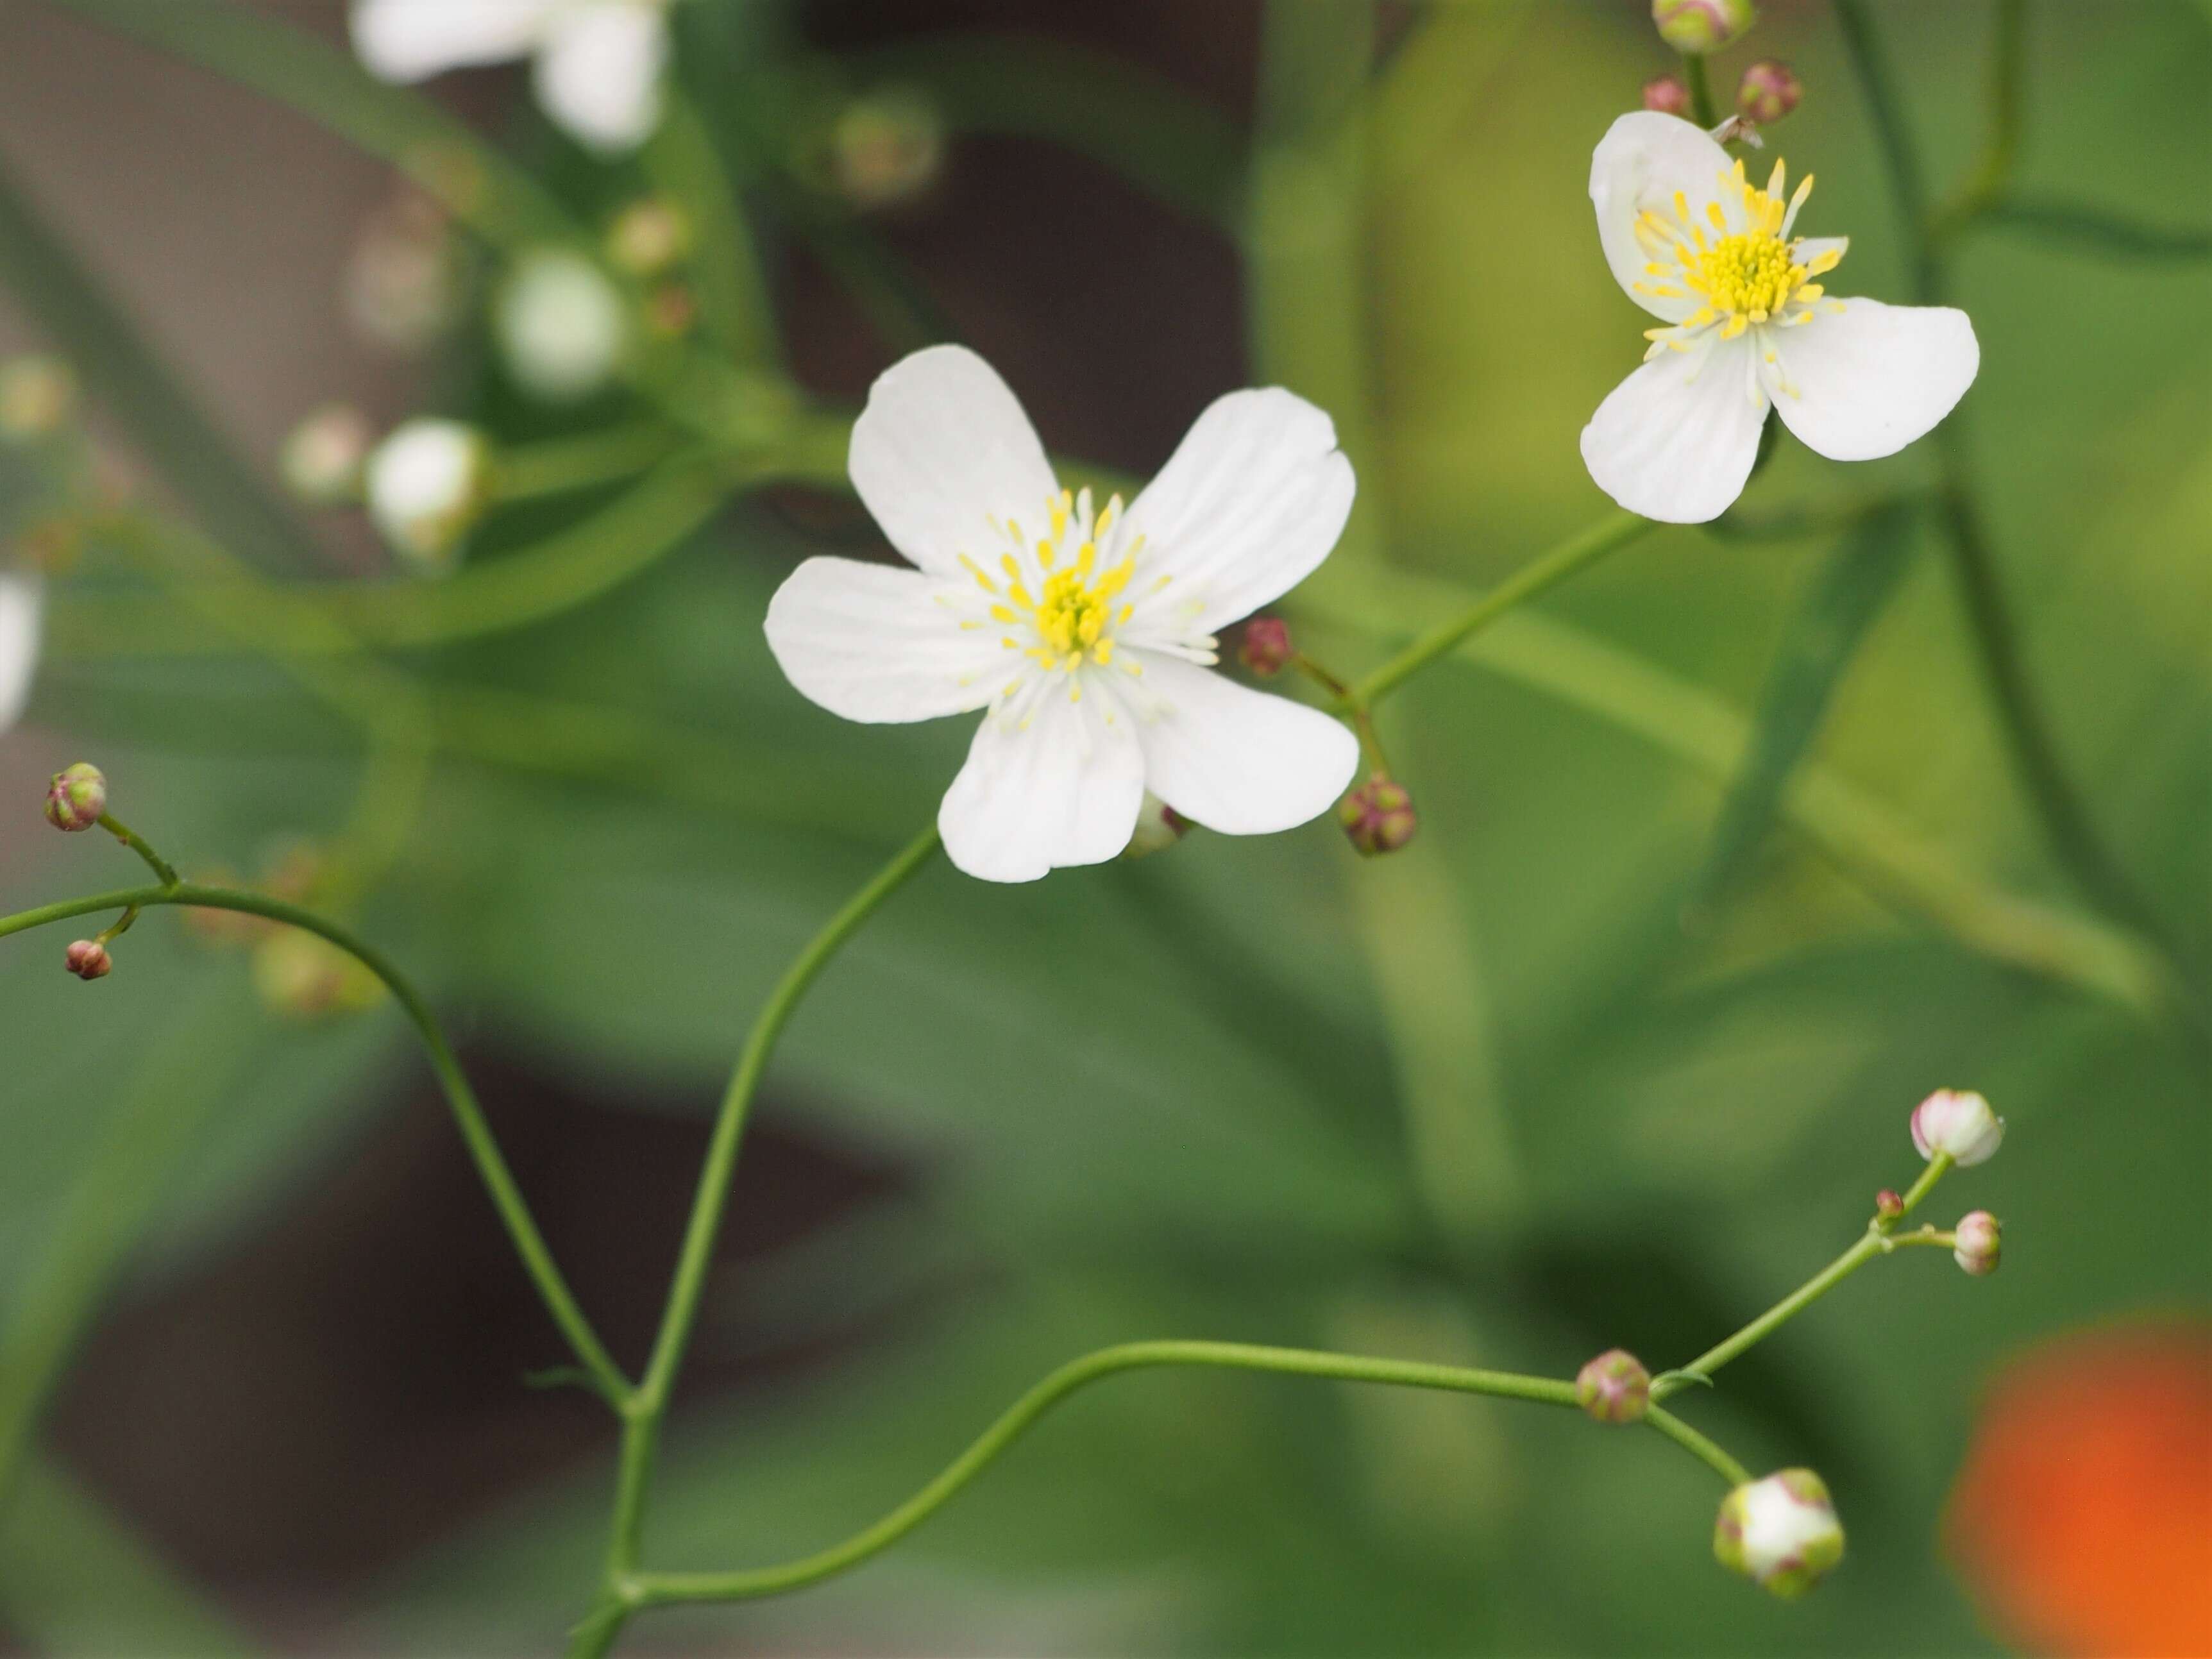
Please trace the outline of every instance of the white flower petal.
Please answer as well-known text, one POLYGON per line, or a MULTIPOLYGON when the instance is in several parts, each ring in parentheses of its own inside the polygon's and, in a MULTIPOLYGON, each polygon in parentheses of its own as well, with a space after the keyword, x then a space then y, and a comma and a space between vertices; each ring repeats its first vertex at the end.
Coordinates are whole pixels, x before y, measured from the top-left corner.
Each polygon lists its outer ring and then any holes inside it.
POLYGON ((562 128, 590 149, 610 154, 635 149, 658 125, 661 112, 661 78, 669 52, 668 27, 663 7, 653 0, 599 0, 562 11, 553 22, 535 65, 535 84, 540 104, 562 128))
POLYGON ((1103 862, 1118 856, 1132 838, 1144 793, 1145 764, 1130 716, 1092 678, 1080 702, 1070 702, 1068 676, 1049 675, 1035 690, 988 714, 975 738, 968 760, 942 801, 938 821, 948 855, 957 868, 981 879, 1011 883, 1036 879, 1054 867, 1103 862))
POLYGON ((1144 653, 1142 687, 1165 711, 1139 722, 1136 734, 1144 751, 1146 781, 1152 791, 1186 817, 1228 835, 1274 833, 1304 823, 1327 811, 1346 790, 1358 765, 1358 741, 1341 722, 1313 708, 1243 687, 1218 674, 1179 659, 1144 653))
POLYGON ((1313 571, 1334 547, 1352 507, 1356 484, 1350 462, 1337 448, 1334 424, 1324 411, 1282 388, 1234 392, 1218 399, 1201 414, 1162 471, 1131 505, 1127 532, 1147 537, 1147 579, 1155 569, 1172 576, 1158 603, 1173 609, 1179 634, 1208 634, 1284 593, 1313 571))
POLYGON ((1768 400, 1754 379, 1751 335, 1724 343, 1710 332, 1686 352, 1665 351, 1634 372, 1606 398, 1581 434, 1581 450, 1593 480, 1623 508, 1662 522, 1694 523, 1715 519, 1739 496, 1754 461, 1768 400))
POLYGON ((1954 408, 1977 376, 1978 343, 1967 315, 1954 308, 1890 306, 1870 299, 1852 298, 1837 313, 1822 307, 1811 323, 1777 332, 1778 363, 1762 368, 1778 410, 1788 427, 1807 447, 1833 460, 1863 460, 1891 455, 1926 434, 1954 408))
POLYGON ((370 72, 386 81, 406 82, 421 80, 453 68, 501 62, 523 57, 536 48, 559 0, 356 0, 349 18, 356 52, 370 72))
POLYGON ((1663 298, 1636 291, 1635 283, 1652 286, 1660 281, 1644 271, 1655 257, 1638 242, 1634 228, 1640 212, 1650 207, 1673 219, 1674 192, 1684 193, 1692 225, 1706 225, 1706 203, 1723 201, 1722 178, 1733 173, 1734 163, 1717 143, 1692 123, 1657 112, 1637 111, 1618 118, 1594 152, 1589 186, 1602 249, 1617 282, 1640 307, 1669 323, 1678 322, 1698 308, 1696 297, 1663 298))
POLYGON ((764 629, 773 655, 796 690, 815 703, 846 719, 869 723, 909 722, 985 707, 1017 672, 996 629, 964 629, 945 604, 947 584, 920 572, 841 558, 817 557, 806 560, 781 585, 768 609, 764 629))
POLYGON ((987 520, 1027 520, 1031 532, 1045 521, 1048 501, 1059 488, 1041 443, 1012 391, 982 358, 960 346, 936 346, 911 354, 878 378, 852 433, 848 470, 861 499, 894 546, 913 563, 935 574, 957 577, 961 552, 982 558, 1000 544, 987 520))
POLYGON ((12 727, 20 718, 28 699, 39 653, 43 603, 43 585, 36 576, 24 574, 0 574, 0 732, 12 727))
POLYGON ((1846 237, 1832 237, 1820 238, 1807 237, 1795 239, 1792 243, 1796 263, 1808 265, 1826 253, 1834 252, 1838 261, 1848 252, 1850 239, 1846 237))

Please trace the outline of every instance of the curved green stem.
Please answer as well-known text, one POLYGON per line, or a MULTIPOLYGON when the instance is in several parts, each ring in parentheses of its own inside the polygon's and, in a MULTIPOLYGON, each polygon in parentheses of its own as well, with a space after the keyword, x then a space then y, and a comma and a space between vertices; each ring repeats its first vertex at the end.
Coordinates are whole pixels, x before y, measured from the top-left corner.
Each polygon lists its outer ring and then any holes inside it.
POLYGON ((112 892, 50 904, 0 919, 0 938, 76 916, 106 910, 173 904, 257 915, 315 934, 358 960, 384 983, 416 1026, 465 1144, 528 1275, 575 1356, 604 1397, 618 1407, 631 1394, 629 1382, 597 1335, 560 1272, 503 1158, 468 1079, 428 1005, 398 967, 380 951, 342 927, 307 909, 264 894, 185 883, 112 892))
POLYGON ((1700 1459, 1734 1487, 1747 1484, 1753 1479, 1747 1469, 1712 1440, 1677 1417, 1654 1404, 1647 1407, 1644 1420, 1656 1431, 1700 1459))
POLYGON ((145 861, 165 887, 175 887, 180 880, 177 872, 140 836, 110 813, 103 812, 96 822, 145 861))
POLYGON ((492 469, 491 496, 502 503, 585 489, 629 478, 672 458, 683 440, 659 425, 640 424, 503 448, 496 454, 492 469))
POLYGON ((607 1561, 607 1592, 612 1595, 634 1573, 642 1531, 647 1493, 659 1432, 690 1336, 724 1212, 752 1099, 783 1028, 828 962, 872 914, 927 862, 940 843, 933 823, 896 855, 836 914, 792 963, 757 1018, 719 1109, 655 1345, 642 1379, 623 1402, 624 1431, 607 1561))
POLYGON ((1616 512, 1548 550, 1449 619, 1410 645, 1353 687, 1346 702, 1353 708, 1364 708, 1391 693, 1405 681, 1509 611, 1655 527, 1653 521, 1627 512, 1616 512))
POLYGON ((1711 91, 1707 58, 1703 53, 1681 53, 1683 78, 1691 100, 1692 116, 1697 125, 1710 131, 1719 124, 1720 116, 1711 91))
POLYGON ((1699 1378, 1709 1382, 1713 1372, 1765 1338, 1875 1257, 1890 1253, 1897 1242, 1889 1237, 1889 1226, 1916 1206, 1954 1165, 1948 1154, 1938 1152, 1905 1195, 1897 1218, 1871 1224, 1865 1234, 1827 1267, 1757 1318, 1688 1364, 1656 1379, 1650 1389, 1653 1401, 1662 1400, 1699 1378))

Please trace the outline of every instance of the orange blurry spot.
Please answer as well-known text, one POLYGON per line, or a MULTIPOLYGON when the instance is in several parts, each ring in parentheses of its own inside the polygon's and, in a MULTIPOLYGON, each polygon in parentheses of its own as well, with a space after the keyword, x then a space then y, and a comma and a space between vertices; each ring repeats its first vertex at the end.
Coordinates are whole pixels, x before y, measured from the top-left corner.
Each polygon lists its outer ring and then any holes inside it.
POLYGON ((2088 1659, 2201 1659, 2212 1654, 2212 1330, 2174 1325, 2066 1338, 2009 1368, 1989 1397, 1946 1518, 1946 1547, 1994 1623, 2033 1651, 2088 1659))

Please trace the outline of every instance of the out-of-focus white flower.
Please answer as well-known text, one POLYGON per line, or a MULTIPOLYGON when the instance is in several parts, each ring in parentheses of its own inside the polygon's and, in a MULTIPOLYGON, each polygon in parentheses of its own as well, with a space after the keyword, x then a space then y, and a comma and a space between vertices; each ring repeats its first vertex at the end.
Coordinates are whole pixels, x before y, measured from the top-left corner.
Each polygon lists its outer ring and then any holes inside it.
POLYGON ((475 428, 456 421, 425 417, 408 421, 391 433, 368 458, 365 476, 367 506, 371 518, 392 549, 416 565, 435 570, 449 568, 460 544, 486 501, 491 463, 487 441, 475 428))
POLYGON ((336 505, 357 498, 361 489, 362 468, 374 436, 367 417, 352 406, 332 404, 317 409, 302 420, 286 438, 279 457, 279 469, 286 485, 301 499, 314 505, 336 505))
POLYGON ((616 370, 626 343, 628 323, 621 294, 595 264, 579 254, 559 249, 541 249, 523 255, 500 292, 494 321, 503 359, 515 382, 535 396, 551 402, 575 401, 602 387, 616 370))
POLYGON ((1103 862, 1129 846, 1147 789, 1183 817, 1228 834, 1271 833, 1307 822, 1328 808, 1353 773, 1358 746, 1342 724, 1309 707, 1248 690, 1214 672, 1218 629, 1274 599, 1310 574, 1335 544, 1353 501, 1354 477, 1326 414, 1279 388, 1229 393, 1204 411, 1163 471, 1128 507, 1061 489, 1023 409, 997 374, 972 351, 939 346, 910 356, 878 379, 852 434, 848 470, 860 498, 913 570, 831 557, 807 560, 777 592, 766 618, 769 646, 796 688, 830 711, 861 722, 909 721, 988 710, 938 817, 949 857, 967 873, 996 881, 1034 880, 1054 867, 1103 862))
POLYGON ((1806 447, 1833 460, 1863 460, 1890 455, 1925 434, 1954 407, 1978 374, 1978 348, 1970 320, 1956 308, 1890 306, 1870 299, 1831 300, 1817 280, 1844 258, 1847 240, 1796 238, 1791 233, 1814 181, 1808 174, 1785 201, 1786 169, 1778 161, 1765 189, 1754 186, 1711 136, 1674 116, 1643 110, 1619 117, 1594 153, 1590 185, 1602 249, 1617 280, 1636 302, 1666 325, 1649 331, 1645 363, 1606 398, 1582 434, 1581 449, 1594 481, 1626 509, 1669 523, 1710 521, 1732 505, 1750 475, 1770 402, 1806 447))
POLYGON ((1845 1539, 1824 1481, 1811 1469, 1795 1468, 1735 1487, 1723 1502, 1716 1528, 1715 1556, 1724 1565, 1747 1577, 1778 1596, 1788 1599, 1802 1595, 1842 1559, 1845 1539))
POLYGON ((603 154, 633 149, 658 126, 662 107, 662 78, 670 49, 665 0, 354 0, 350 20, 355 48, 367 67, 380 78, 402 83, 422 80, 448 70, 532 58, 538 100, 550 117, 579 142, 603 154))
POLYGON ((36 574, 22 571, 0 572, 0 732, 13 727, 20 719, 28 698, 39 655, 43 611, 43 583, 36 574))
POLYGON ((2002 1143, 2004 1126, 1984 1097, 1976 1092, 1944 1090, 1931 1094, 1911 1113, 1911 1131, 1914 1145, 1924 1159, 1931 1159, 1939 1152, 1948 1153, 1954 1164, 1962 1168, 1979 1164, 1993 1157, 2002 1143))

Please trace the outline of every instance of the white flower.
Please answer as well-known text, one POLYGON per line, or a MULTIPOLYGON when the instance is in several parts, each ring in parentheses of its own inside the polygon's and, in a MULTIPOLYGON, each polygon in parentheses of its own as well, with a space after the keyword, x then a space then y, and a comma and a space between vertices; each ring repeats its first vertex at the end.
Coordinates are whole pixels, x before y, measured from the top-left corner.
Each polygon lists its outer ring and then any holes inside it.
POLYGON ((15 726, 27 702, 39 653, 43 605, 43 585, 37 574, 22 571, 0 572, 0 732, 15 726))
POLYGON ((1979 1093, 1944 1090, 1930 1094, 1912 1113, 1910 1127, 1913 1142, 1923 1158, 1931 1159, 1939 1152, 1948 1153, 1955 1165, 1965 1168, 1986 1161, 1999 1150, 2005 1125, 1979 1093))
POLYGON ((878 380, 852 435, 848 469, 860 496, 912 570, 827 557, 807 560, 775 595, 765 625, 771 650, 798 690, 832 713, 865 722, 908 721, 988 710, 938 818, 950 858, 968 874, 1000 882, 1036 879, 1054 867, 1103 862, 1129 845, 1147 789, 1186 818, 1229 834, 1273 833, 1311 820, 1342 793, 1358 762, 1358 744, 1342 724, 1309 707, 1248 690, 1213 673, 1217 630, 1285 592, 1322 562, 1340 533, 1353 500, 1354 477, 1326 414, 1279 388, 1224 395, 1202 414, 1160 474, 1127 507, 1061 489, 1018 401, 981 357, 954 346, 911 355, 878 380))
POLYGON ((1845 1540, 1826 1487, 1813 1470, 1795 1468, 1735 1487, 1724 1500, 1716 1528, 1715 1553, 1721 1564, 1743 1574, 1778 1596, 1791 1599, 1803 1593, 1841 1560, 1845 1540))
POLYGON ((1594 481, 1625 508, 1657 520, 1699 523, 1719 516, 1739 495, 1753 465, 1770 400, 1805 446, 1833 460, 1864 460, 1890 455, 1925 434, 1950 411, 1976 377, 1979 350, 1969 319, 1955 308, 1893 307, 1870 299, 1829 299, 1818 280, 1843 258, 1848 240, 1793 238, 1794 225, 1814 183, 1808 175, 1784 202, 1785 169, 1778 161, 1765 190, 1747 183, 1743 167, 1694 125, 1671 115, 1642 110, 1619 118, 1594 153, 1590 185, 1602 249, 1616 278, 1634 301, 1668 325, 1650 331, 1646 362, 1605 400, 1582 434, 1581 449, 1594 481))
POLYGON ((447 419, 416 418, 399 426, 370 454, 364 474, 368 515, 393 549, 417 564, 439 569, 447 566, 484 502, 489 483, 489 454, 484 438, 473 427, 447 419))
POLYGON ((387 81, 410 82, 453 69, 533 57, 536 94, 550 117, 583 144, 604 153, 632 149, 657 127, 661 112, 661 78, 670 48, 665 0, 354 0, 350 21, 356 51, 372 72, 387 81))
POLYGON ((566 251, 540 248, 524 254, 500 292, 494 325, 506 365, 517 383, 533 395, 550 402, 575 401, 604 386, 614 371, 625 345, 627 325, 622 299, 611 283, 589 259, 566 251))

